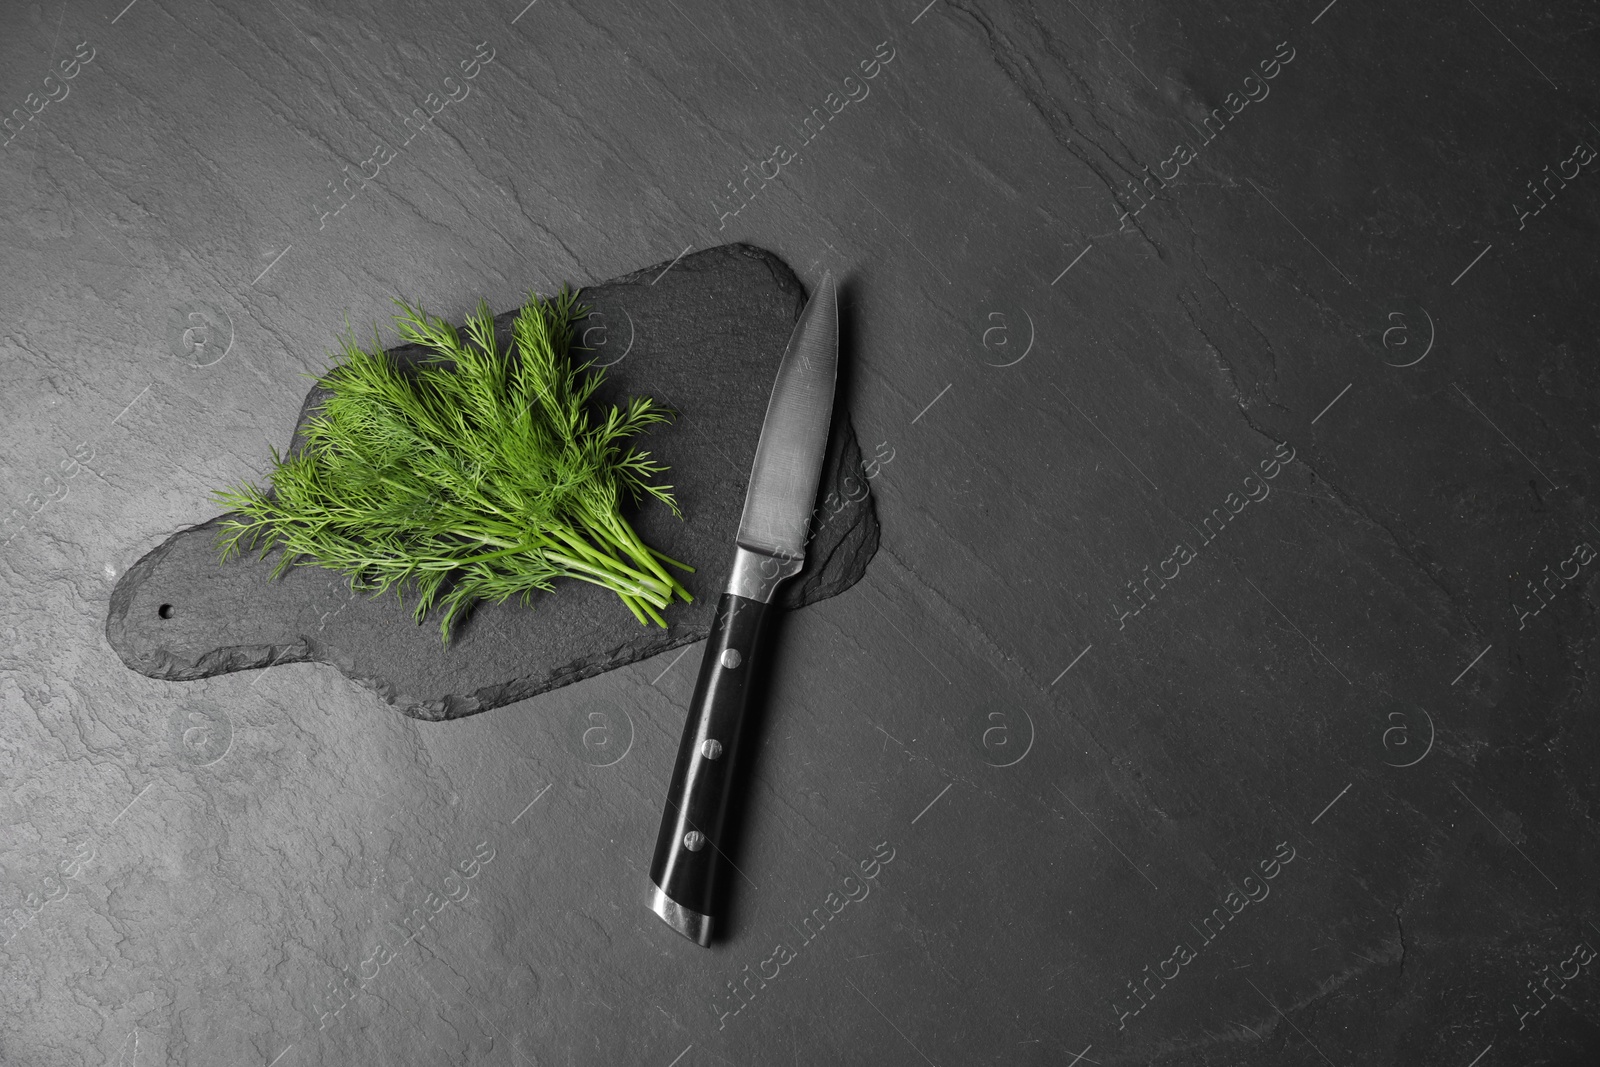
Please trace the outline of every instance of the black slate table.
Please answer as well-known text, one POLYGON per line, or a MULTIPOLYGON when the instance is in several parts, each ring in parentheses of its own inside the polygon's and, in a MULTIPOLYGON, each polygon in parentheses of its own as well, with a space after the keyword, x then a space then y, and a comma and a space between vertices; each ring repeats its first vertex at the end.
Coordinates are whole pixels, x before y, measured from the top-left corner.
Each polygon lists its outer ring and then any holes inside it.
POLYGON ((1597 223, 1600 213, 1594 10, 1578 3, 1277 4, 564 2, 317 6, 74 1, 8 7, 0 36, 0 292, 0 543, 0 779, 0 1060, 7 1064, 652 1064, 1572 1065, 1600 1058, 1596 641, 1597 223), (873 485, 883 541, 858 585, 790 616, 753 767, 733 912, 710 950, 678 937, 642 908, 645 870, 697 661, 698 644, 456 722, 408 719, 329 666, 303 663, 176 684, 128 671, 101 633, 114 582, 172 530, 214 515, 209 490, 263 473, 337 332, 386 317, 395 293, 448 315, 610 277, 732 240, 774 250, 810 285, 829 267, 846 280, 845 366, 859 439, 892 452, 873 485))

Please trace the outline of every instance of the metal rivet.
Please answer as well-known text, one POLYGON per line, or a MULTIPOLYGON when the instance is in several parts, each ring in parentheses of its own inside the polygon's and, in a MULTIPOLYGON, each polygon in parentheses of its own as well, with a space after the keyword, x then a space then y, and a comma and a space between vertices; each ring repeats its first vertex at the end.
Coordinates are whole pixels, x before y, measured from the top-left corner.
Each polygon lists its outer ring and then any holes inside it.
POLYGON ((707 739, 702 745, 700 750, 703 757, 708 760, 714 760, 720 757, 723 751, 723 747, 720 742, 714 739, 707 739))
POLYGON ((704 834, 699 831, 690 831, 685 836, 683 840, 684 847, 691 852, 696 852, 703 848, 707 840, 704 834))
POLYGON ((729 669, 733 669, 738 667, 742 661, 742 657, 738 650, 730 648, 722 653, 720 660, 723 667, 729 669))

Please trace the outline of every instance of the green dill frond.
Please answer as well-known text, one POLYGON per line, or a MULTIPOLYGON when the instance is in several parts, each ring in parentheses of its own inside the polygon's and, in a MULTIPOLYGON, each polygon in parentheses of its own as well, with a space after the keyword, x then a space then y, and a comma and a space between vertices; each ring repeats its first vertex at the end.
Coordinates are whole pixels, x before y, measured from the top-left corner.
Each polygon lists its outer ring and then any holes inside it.
POLYGON ((692 596, 661 564, 693 570, 643 544, 619 511, 625 493, 632 502, 654 497, 682 518, 670 487, 653 480, 667 469, 627 440, 672 416, 650 398, 637 396, 597 414, 589 409, 604 372, 570 360, 575 322, 589 312, 565 286, 552 300, 531 294, 513 321, 509 349, 497 344, 493 315, 482 300, 460 329, 400 299, 395 326, 401 339, 425 350, 418 364, 403 369, 375 337, 371 351, 356 345, 353 332, 340 342, 340 363, 313 379, 330 393, 306 421, 300 453, 284 458, 274 448, 270 495, 252 484, 212 493, 230 512, 218 529, 223 561, 264 541, 260 559, 276 546, 283 550, 272 577, 293 565, 319 565, 346 574, 353 589, 416 594, 415 620, 442 606, 441 637, 448 645, 452 624, 478 600, 497 602, 553 590, 561 577, 610 588, 639 621, 666 626, 658 610, 692 596))

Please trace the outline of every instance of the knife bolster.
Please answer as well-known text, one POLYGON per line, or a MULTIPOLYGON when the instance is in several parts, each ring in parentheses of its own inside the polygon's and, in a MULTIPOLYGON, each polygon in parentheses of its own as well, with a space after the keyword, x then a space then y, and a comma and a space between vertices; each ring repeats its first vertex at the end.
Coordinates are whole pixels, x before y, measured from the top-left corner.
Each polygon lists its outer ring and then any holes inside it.
POLYGON ((792 554, 751 549, 741 544, 737 546, 734 562, 725 592, 764 604, 770 603, 780 583, 800 572, 805 562, 804 553, 792 554))

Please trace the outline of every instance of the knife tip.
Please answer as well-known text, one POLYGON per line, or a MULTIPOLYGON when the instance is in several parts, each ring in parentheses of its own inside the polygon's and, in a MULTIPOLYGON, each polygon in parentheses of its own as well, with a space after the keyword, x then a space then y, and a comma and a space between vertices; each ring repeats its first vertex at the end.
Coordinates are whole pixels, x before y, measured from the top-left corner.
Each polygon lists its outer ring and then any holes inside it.
POLYGON ((820 318, 831 318, 837 321, 838 309, 837 284, 833 270, 826 268, 814 288, 810 298, 807 302, 807 311, 815 309, 815 314, 820 318))

